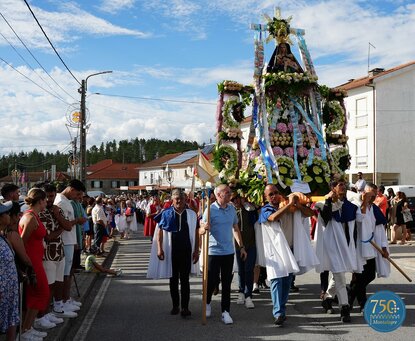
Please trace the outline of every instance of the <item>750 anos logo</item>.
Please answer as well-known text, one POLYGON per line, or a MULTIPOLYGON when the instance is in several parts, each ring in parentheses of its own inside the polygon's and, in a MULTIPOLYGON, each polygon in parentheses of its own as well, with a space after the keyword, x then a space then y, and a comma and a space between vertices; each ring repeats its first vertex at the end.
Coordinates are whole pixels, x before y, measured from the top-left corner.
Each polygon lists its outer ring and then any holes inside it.
POLYGON ((400 327, 403 323, 405 319, 406 313, 405 305, 400 297, 391 291, 381 291, 369 297, 364 308, 364 316, 366 321, 370 327, 379 332, 390 332, 400 327))

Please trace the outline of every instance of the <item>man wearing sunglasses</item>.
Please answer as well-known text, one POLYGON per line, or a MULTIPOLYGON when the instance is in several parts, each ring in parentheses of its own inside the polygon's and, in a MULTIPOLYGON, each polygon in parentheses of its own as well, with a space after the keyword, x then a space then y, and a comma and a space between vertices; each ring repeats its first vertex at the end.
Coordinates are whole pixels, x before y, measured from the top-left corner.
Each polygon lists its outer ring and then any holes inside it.
POLYGON ((300 202, 299 197, 292 193, 288 198, 288 202, 285 206, 280 205, 284 199, 274 184, 268 184, 265 188, 264 194, 267 204, 261 208, 259 220, 261 224, 264 257, 267 270, 267 276, 271 283, 271 296, 273 304, 273 315, 275 319, 274 324, 281 327, 286 319, 286 306, 294 273, 305 272, 311 269, 311 267, 302 271, 292 251, 293 247, 310 250, 311 253, 309 259, 315 265, 318 261, 311 247, 310 241, 302 225, 304 218, 312 216, 313 212, 310 208, 300 202), (295 225, 300 223, 300 227, 295 225))

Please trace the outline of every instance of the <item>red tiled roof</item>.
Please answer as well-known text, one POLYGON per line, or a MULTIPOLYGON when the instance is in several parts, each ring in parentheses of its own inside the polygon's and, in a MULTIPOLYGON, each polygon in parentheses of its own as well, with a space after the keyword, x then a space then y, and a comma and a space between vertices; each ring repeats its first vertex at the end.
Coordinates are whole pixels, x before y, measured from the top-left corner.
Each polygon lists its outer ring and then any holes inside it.
POLYGON ((179 152, 177 153, 167 154, 163 156, 153 160, 146 163, 141 164, 139 168, 141 169, 159 167, 160 165, 160 167, 168 161, 182 154, 183 153, 179 152))
POLYGON ((114 163, 112 159, 106 159, 101 161, 100 161, 92 165, 88 166, 87 165, 86 171, 89 172, 94 172, 101 169, 106 168, 110 166, 114 163))
POLYGON ((407 67, 415 64, 415 61, 412 61, 405 64, 400 65, 376 74, 372 76, 369 75, 361 78, 355 79, 343 84, 336 87, 337 88, 348 91, 349 90, 361 87, 372 83, 374 79, 407 67))
POLYGON ((126 180, 131 179, 138 179, 138 172, 137 168, 142 164, 134 163, 125 164, 123 163, 115 163, 111 160, 103 160, 106 161, 111 161, 111 164, 109 166, 106 162, 105 166, 87 175, 87 180, 96 179, 115 179, 119 180, 126 179, 126 180))

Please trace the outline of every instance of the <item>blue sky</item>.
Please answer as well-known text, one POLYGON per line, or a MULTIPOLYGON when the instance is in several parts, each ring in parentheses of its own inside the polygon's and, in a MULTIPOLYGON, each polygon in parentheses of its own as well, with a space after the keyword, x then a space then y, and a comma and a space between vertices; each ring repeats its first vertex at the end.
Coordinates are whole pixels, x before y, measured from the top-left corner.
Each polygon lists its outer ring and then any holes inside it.
MULTIPOLYGON (((415 35, 415 4, 411 1, 390 1, 328 0, 324 1, 218 0, 149 0, 29 0, 30 5, 55 47, 78 80, 96 72, 112 70, 112 74, 89 78, 87 104, 90 115, 87 145, 99 144, 103 141, 136 138, 187 139, 205 142, 214 137, 215 102, 217 97, 216 84, 224 79, 232 79, 247 84, 252 82, 253 46, 253 32, 248 29, 251 22, 265 22, 261 15, 265 13, 272 16, 275 6, 280 6, 284 17, 293 16, 292 26, 306 29, 306 40, 315 64, 320 83, 332 86, 341 84, 352 78, 363 77, 367 72, 368 41, 377 47, 371 50, 371 67, 392 67, 413 60, 415 48, 412 42, 415 35), (212 104, 180 103, 105 96, 101 94, 156 98, 212 104)), ((0 125, 3 129, 0 139, 0 155, 36 148, 43 151, 68 150, 70 138, 77 135, 76 129, 66 129, 66 116, 79 105, 78 84, 66 70, 51 49, 27 8, 23 0, 1 0, 0 11, 47 71, 67 93, 54 84, 23 47, 4 20, 0 16, 0 56, 26 76, 50 91, 55 90, 61 99, 57 99, 35 85, 0 60, 0 125), (31 69, 19 56, 5 39, 9 41, 35 70, 31 69), (47 81, 46 85, 39 75, 47 81)), ((275 43, 270 43, 266 48, 266 60, 270 57, 275 43)))

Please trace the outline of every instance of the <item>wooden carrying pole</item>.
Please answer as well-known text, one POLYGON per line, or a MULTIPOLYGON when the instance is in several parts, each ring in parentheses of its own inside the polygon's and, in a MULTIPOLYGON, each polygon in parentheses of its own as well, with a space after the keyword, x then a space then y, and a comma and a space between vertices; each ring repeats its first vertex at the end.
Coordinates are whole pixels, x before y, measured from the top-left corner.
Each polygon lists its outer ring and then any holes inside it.
MULTIPOLYGON (((404 271, 403 271, 389 256, 385 258, 402 274, 409 282, 413 282, 412 281, 404 271)), ((383 251, 372 239, 370 242, 377 251, 383 255, 383 251)))
MULTIPOLYGON (((208 274, 208 259, 209 237, 209 231, 205 231, 207 232, 203 235, 203 288, 203 293, 202 316, 202 325, 206 325, 207 321, 206 316, 207 294, 208 274)), ((208 190, 207 193, 207 210, 206 221, 209 225, 210 221, 210 194, 208 190)))

